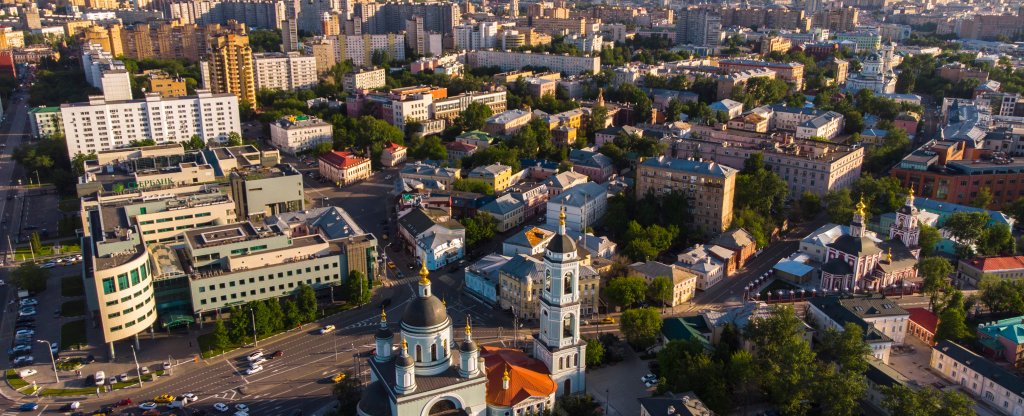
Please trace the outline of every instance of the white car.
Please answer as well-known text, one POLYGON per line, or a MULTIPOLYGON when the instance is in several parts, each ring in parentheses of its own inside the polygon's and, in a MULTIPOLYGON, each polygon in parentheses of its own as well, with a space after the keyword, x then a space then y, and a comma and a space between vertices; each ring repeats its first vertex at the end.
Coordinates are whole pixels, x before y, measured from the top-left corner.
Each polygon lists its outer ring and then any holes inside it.
POLYGON ((242 412, 248 412, 249 409, 247 405, 240 403, 239 403, 235 405, 235 409, 242 412))
POLYGON ((233 416, 248 416, 250 415, 246 412, 242 411, 238 411, 234 413, 233 416))
POLYGON ((260 357, 256 359, 251 361, 249 365, 254 366, 260 365, 268 361, 266 357, 260 357))
POLYGON ((27 370, 22 370, 20 373, 20 377, 24 378, 27 377, 37 374, 37 370, 33 369, 25 369, 27 370))
POLYGON ((71 408, 69 409, 75 410, 79 409, 81 407, 81 403, 77 401, 70 403, 69 407, 71 408))
POLYGON ((16 336, 31 336, 35 334, 35 331, 31 329, 22 329, 16 331, 16 336))
POLYGON ((152 402, 146 402, 141 404, 140 403, 139 408, 142 410, 150 410, 154 409, 158 406, 156 403, 152 402))
POLYGON ((187 393, 183 395, 182 394, 182 398, 189 402, 194 402, 198 400, 198 396, 192 393, 187 393))
POLYGON ((319 333, 322 334, 326 334, 332 332, 336 329, 335 325, 328 325, 320 329, 319 333))
POLYGON ((27 298, 21 300, 20 303, 21 306, 34 306, 39 304, 38 300, 34 298, 27 298))
POLYGON ((260 350, 252 353, 247 356, 247 360, 250 362, 253 362, 263 357, 263 353, 264 354, 262 350, 260 350))
POLYGON ((245 370, 245 374, 247 375, 251 375, 259 372, 263 370, 263 367, 259 365, 255 365, 245 370))
POLYGON ((19 310, 19 316, 23 317, 28 316, 33 316, 37 314, 37 312, 35 308, 30 307, 26 307, 19 310))
POLYGON ((221 412, 225 412, 229 410, 229 406, 223 403, 217 403, 212 407, 216 410, 221 412))
POLYGON ((57 266, 57 264, 53 262, 48 262, 41 265, 40 264, 40 268, 45 269, 53 268, 57 266))

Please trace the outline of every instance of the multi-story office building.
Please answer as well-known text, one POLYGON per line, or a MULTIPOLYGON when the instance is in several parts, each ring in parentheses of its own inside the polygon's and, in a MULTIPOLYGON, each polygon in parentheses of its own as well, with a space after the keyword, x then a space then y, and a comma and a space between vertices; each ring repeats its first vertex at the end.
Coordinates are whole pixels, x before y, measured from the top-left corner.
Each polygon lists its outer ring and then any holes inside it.
POLYGON ((289 164, 281 164, 271 167, 254 167, 247 169, 236 169, 231 171, 229 177, 232 193, 232 198, 235 202, 237 221, 258 221, 266 217, 286 212, 299 211, 303 210, 305 206, 302 177, 302 173, 289 164))
POLYGON ((766 167, 777 173, 788 184, 790 195, 800 195, 804 192, 811 192, 822 197, 830 191, 851 186, 860 175, 864 157, 864 148, 845 146, 786 137, 768 138, 764 135, 732 130, 721 131, 703 126, 694 126, 694 130, 701 138, 678 141, 674 145, 673 154, 682 157, 700 156, 740 170, 746 159, 757 153, 762 153, 766 167), (770 146, 765 147, 766 141, 773 141, 770 146))
POLYGON ((256 90, 252 49, 249 45, 249 40, 246 34, 244 25, 238 25, 228 30, 216 33, 209 37, 209 51, 206 62, 201 63, 204 87, 211 89, 215 93, 229 93, 251 104, 256 104, 256 90))
POLYGON ((648 193, 659 195, 675 192, 681 192, 691 200, 690 209, 694 219, 694 225, 702 231, 710 235, 716 235, 729 228, 733 217, 733 200, 737 170, 719 163, 708 161, 677 159, 661 156, 642 161, 638 166, 636 185, 637 198, 642 198, 648 193))
POLYGON ((196 134, 205 141, 226 141, 231 132, 241 132, 237 97, 229 94, 213 94, 201 89, 196 96, 162 98, 159 94, 147 93, 145 99, 125 101, 107 102, 100 96, 91 96, 89 102, 66 104, 61 105, 61 118, 70 156, 80 153, 86 154, 128 146, 130 141, 138 139, 152 139, 158 143, 187 141, 196 134))
POLYGON ((270 125, 272 144, 284 153, 294 155, 300 152, 316 148, 320 143, 333 143, 333 125, 315 117, 302 115, 304 116, 291 116, 277 120, 270 125))
POLYGON ((41 106, 30 109, 28 113, 32 137, 37 138, 50 138, 64 134, 60 107, 45 107, 41 106))
POLYGON ((467 59, 469 67, 499 67, 502 71, 518 70, 525 66, 546 67, 552 71, 575 75, 586 72, 596 73, 600 72, 600 57, 577 56, 542 53, 491 51, 473 51, 467 54, 467 59))
POLYGON ((718 11, 705 8, 687 8, 679 11, 676 17, 676 43, 710 47, 715 48, 719 46, 721 41, 722 17, 718 11))
POLYGON ((286 53, 261 53, 253 55, 253 63, 255 70, 255 85, 257 90, 266 89, 281 90, 312 89, 318 83, 316 60, 315 56, 304 56, 295 51, 286 53))
POLYGON ((507 103, 506 101, 507 93, 503 90, 489 92, 470 92, 450 97, 433 100, 431 104, 431 114, 435 119, 453 120, 472 103, 479 103, 488 106, 493 114, 505 112, 507 103))
POLYGON ((345 74, 343 84, 344 91, 354 91, 364 89, 375 89, 384 87, 386 78, 384 68, 372 68, 370 69, 358 69, 352 72, 345 74))
POLYGON ((989 208, 997 209, 1024 196, 1024 161, 1001 154, 989 154, 968 149, 965 141, 951 141, 933 140, 905 157, 900 163, 891 169, 890 174, 901 182, 904 187, 913 187, 921 197, 964 205, 969 205, 983 189, 987 189, 994 197, 989 208))

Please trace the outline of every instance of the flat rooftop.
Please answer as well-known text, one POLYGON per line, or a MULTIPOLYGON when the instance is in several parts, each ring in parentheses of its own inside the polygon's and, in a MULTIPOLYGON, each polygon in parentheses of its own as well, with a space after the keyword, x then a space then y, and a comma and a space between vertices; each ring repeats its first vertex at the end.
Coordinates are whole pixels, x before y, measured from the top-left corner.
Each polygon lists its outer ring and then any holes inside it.
POLYGON ((242 222, 185 231, 184 235, 190 246, 197 248, 209 247, 237 242, 244 241, 259 237, 261 235, 250 222, 242 222))

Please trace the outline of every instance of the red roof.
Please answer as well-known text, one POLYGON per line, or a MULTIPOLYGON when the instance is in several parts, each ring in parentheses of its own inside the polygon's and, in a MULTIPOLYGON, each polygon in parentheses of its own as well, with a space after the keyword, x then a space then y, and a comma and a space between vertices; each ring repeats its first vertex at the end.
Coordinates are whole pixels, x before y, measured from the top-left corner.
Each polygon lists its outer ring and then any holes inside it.
POLYGON ((468 152, 476 150, 477 146, 472 144, 456 141, 444 144, 449 151, 455 151, 468 152))
POLYGON ((530 397, 542 397, 551 395, 557 390, 557 386, 548 373, 546 366, 540 361, 528 356, 520 350, 483 346, 481 350, 481 356, 485 361, 486 374, 488 379, 486 401, 491 405, 506 407, 513 406, 530 397), (509 377, 509 389, 503 389, 503 377, 507 370, 509 377))
POLYGON ((967 262, 973 267, 984 272, 988 271, 1005 270, 1024 269, 1024 256, 1003 256, 999 257, 983 257, 973 259, 967 262))
POLYGON ((319 158, 321 163, 326 163, 333 166, 346 169, 360 164, 367 163, 368 159, 356 156, 350 152, 344 151, 331 151, 333 152, 323 154, 319 158))
POLYGON ((924 308, 918 308, 906 308, 910 315, 909 319, 916 324, 928 331, 934 334, 937 328, 938 318, 934 313, 924 308))
POLYGON ((407 147, 391 142, 390 141, 384 149, 384 150, 393 152, 404 149, 407 147))

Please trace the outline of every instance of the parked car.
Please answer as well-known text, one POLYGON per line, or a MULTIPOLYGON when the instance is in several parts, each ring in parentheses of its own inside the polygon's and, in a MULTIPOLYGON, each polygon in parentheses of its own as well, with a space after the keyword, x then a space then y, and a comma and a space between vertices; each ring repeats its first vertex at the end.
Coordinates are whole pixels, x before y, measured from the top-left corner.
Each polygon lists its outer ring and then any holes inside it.
POLYGON ((35 334, 35 331, 31 329, 23 329, 15 331, 16 336, 31 336, 35 334))
POLYGON ((129 406, 133 404, 133 401, 129 398, 124 398, 115 403, 115 406, 119 407, 124 406, 129 406))
POLYGON ((48 262, 41 265, 40 266, 41 269, 48 269, 53 268, 57 266, 57 264, 53 262, 48 262))
POLYGON ((175 398, 174 396, 166 394, 162 395, 159 395, 154 398, 154 402, 159 403, 168 403, 174 400, 175 398))
POLYGON ((217 403, 213 405, 214 409, 221 412, 225 412, 229 410, 230 408, 226 404, 222 403, 217 403))
POLYGON ((117 376, 117 381, 120 382, 125 382, 127 381, 129 376, 128 375, 127 373, 122 373, 117 376))
POLYGON ((26 307, 19 310, 19 316, 33 316, 37 314, 37 312, 35 308, 30 307, 26 307))
POLYGON ((339 372, 330 379, 335 383, 339 383, 346 378, 346 374, 342 372, 339 372))
POLYGON ((189 402, 194 402, 198 400, 199 399, 197 395, 193 393, 187 393, 181 396, 183 398, 189 402))
POLYGON ((38 409, 38 404, 34 402, 28 402, 30 403, 25 403, 19 406, 19 411, 33 411, 37 409, 38 409))
POLYGON ((171 364, 168 362, 163 362, 162 365, 162 369, 165 370, 170 370, 171 368, 171 364))
POLYGON ((18 367, 35 364, 34 363, 34 358, 30 355, 25 355, 27 356, 23 356, 17 357, 14 361, 14 366, 18 367))
POLYGON ((152 402, 146 402, 139 405, 139 408, 143 410, 150 410, 154 409, 158 406, 156 403, 152 402))
POLYGON ((239 403, 235 405, 235 409, 239 411, 246 412, 250 411, 249 410, 248 406, 242 403, 239 403))
POLYGON ((99 386, 103 385, 106 379, 105 374, 103 371, 97 371, 94 376, 94 381, 95 385, 99 386))
POLYGON ((21 306, 34 306, 39 304, 38 300, 34 298, 25 298, 27 299, 23 299, 19 302, 21 306))

